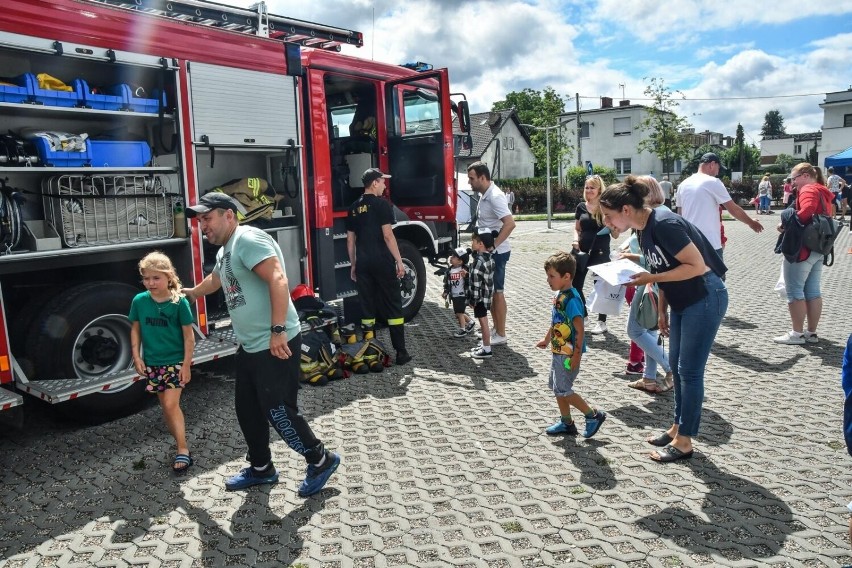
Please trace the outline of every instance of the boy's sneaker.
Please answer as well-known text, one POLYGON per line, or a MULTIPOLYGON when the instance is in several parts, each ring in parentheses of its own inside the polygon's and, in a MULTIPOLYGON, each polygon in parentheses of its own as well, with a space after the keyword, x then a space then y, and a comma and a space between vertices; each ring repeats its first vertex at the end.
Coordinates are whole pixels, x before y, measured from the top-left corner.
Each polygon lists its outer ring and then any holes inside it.
POLYGON ((819 342, 819 340, 818 336, 816 332, 811 332, 805 331, 803 336, 806 342, 814 344, 819 342))
MULTIPOLYGON (((496 335, 496 329, 492 327, 490 329, 490 336, 493 337, 496 335)), ((482 338, 482 333, 481 329, 476 331, 476 335, 478 338, 482 338)))
POLYGON ((802 345, 806 343, 806 340, 804 336, 793 331, 789 331, 783 335, 775 338, 773 340, 775 343, 791 345, 802 345))
POLYGON ((495 332, 491 334, 491 346, 498 345, 503 345, 507 344, 507 338, 495 332))
POLYGON ((252 486, 264 484, 274 484, 278 482, 278 474, 273 465, 269 465, 264 471, 257 471, 251 466, 244 468, 236 475, 229 478, 225 481, 225 486, 226 490, 231 491, 246 489, 252 486))
POLYGON ((602 334, 606 333, 608 329, 606 322, 601 321, 597 321, 594 327, 588 332, 594 335, 602 334))
POLYGON ((298 495, 302 497, 313 495, 321 491, 330 477, 337 469, 341 460, 340 456, 334 452, 326 451, 325 462, 322 466, 318 466, 310 464, 307 466, 306 477, 301 483, 298 490, 298 495))
POLYGON ((471 352, 471 357, 475 359, 484 359, 492 357, 492 351, 490 350, 486 351, 483 346, 479 346, 471 352))
POLYGON ((469 321, 464 328, 465 332, 468 333, 472 332, 475 328, 477 323, 473 320, 469 321))
POLYGON ((627 366, 626 374, 631 375, 642 375, 644 372, 644 365, 641 363, 628 363, 627 366))
POLYGON ((551 436, 562 435, 578 435, 578 430, 575 423, 576 422, 566 423, 560 420, 545 430, 546 434, 551 436))
POLYGON ((590 418, 586 418, 583 436, 586 438, 590 438, 597 432, 608 416, 605 412, 598 410, 594 416, 590 418))
POLYGON ((453 337, 459 338, 464 337, 468 334, 467 330, 463 328, 459 328, 453 333, 453 337))

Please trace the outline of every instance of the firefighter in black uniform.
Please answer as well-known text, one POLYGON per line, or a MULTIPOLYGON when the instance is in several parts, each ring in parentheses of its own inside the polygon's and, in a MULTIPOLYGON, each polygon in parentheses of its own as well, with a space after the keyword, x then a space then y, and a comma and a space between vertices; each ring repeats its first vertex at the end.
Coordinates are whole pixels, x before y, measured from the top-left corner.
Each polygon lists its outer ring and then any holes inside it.
POLYGON ((385 189, 385 179, 392 177, 375 168, 369 168, 361 175, 365 193, 350 206, 347 219, 347 248, 351 266, 351 279, 356 282, 362 308, 362 318, 361 322, 365 340, 373 338, 377 312, 387 318, 392 345, 396 351, 396 365, 402 365, 412 360, 405 346, 404 323, 400 283, 399 279, 404 275, 404 268, 392 227, 394 217, 390 203, 381 197, 385 189))

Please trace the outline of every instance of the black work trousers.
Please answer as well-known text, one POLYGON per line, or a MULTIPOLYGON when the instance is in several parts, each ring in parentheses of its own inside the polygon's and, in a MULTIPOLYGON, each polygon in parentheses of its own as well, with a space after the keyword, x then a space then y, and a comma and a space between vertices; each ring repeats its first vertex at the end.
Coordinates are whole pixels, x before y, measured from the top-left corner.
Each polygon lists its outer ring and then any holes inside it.
POLYGON ((380 316, 389 322, 403 318, 400 282, 393 271, 382 267, 381 271, 377 269, 358 271, 356 275, 357 279, 357 287, 362 309, 362 320, 373 320, 380 316))
POLYGON ((287 360, 274 357, 268 349, 254 353, 249 353, 240 348, 235 357, 236 372, 235 393, 235 406, 237 418, 248 447, 248 459, 253 467, 262 467, 271 462, 270 438, 269 429, 270 424, 291 449, 304 456, 308 463, 315 464, 321 460, 325 451, 323 444, 315 435, 298 408, 298 400, 301 344, 301 333, 287 343, 292 354, 287 360))

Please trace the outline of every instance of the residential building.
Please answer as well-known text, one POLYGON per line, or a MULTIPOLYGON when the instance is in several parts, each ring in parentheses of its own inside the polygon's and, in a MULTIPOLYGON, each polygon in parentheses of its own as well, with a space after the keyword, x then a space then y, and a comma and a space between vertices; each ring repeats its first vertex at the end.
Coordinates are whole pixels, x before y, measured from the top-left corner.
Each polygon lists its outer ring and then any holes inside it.
POLYGON ((534 176, 535 158, 532 151, 530 138, 521 124, 515 109, 470 114, 470 138, 463 134, 454 122, 454 138, 459 197, 457 220, 467 222, 470 218, 471 209, 475 207, 475 197, 469 185, 467 175, 467 167, 478 160, 488 164, 493 180, 528 178, 534 176))
MULTIPOLYGON (((618 106, 614 106, 611 97, 601 97, 601 108, 580 111, 580 121, 579 152, 580 162, 614 168, 620 180, 630 174, 644 175, 652 174, 659 178, 663 175, 663 166, 659 157, 649 151, 639 152, 637 148, 641 141, 649 137, 650 132, 639 129, 639 125, 650 115, 651 107, 631 104, 629 100, 620 100, 618 106)), ((562 127, 561 135, 577 144, 576 126, 572 124, 562 127)), ((670 174, 675 175, 679 174, 683 165, 681 161, 677 159, 670 174)), ((576 116, 574 112, 560 116, 560 122, 567 121, 576 116)), ((577 161, 575 153, 575 160, 569 160, 562 166, 567 168, 577 161)))
POLYGON ((822 130, 822 143, 819 152, 819 165, 824 166, 825 158, 839 153, 852 146, 852 87, 846 91, 827 93, 824 102, 819 105, 824 111, 822 130))
POLYGON ((760 168, 765 169, 775 164, 779 155, 784 154, 791 156, 798 162, 807 161, 809 152, 815 147, 821 152, 821 142, 823 134, 819 131, 809 133, 774 135, 764 137, 760 144, 760 168))

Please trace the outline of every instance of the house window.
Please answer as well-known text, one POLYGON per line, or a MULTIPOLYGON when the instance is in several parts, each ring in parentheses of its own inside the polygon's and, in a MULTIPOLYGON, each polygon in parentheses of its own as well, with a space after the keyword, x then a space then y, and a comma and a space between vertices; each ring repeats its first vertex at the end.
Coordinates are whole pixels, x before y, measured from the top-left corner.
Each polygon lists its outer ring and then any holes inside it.
POLYGON ((503 149, 508 149, 508 137, 503 137, 503 149))
POLYGON ((509 143, 509 150, 514 150, 514 139, 513 137, 509 137, 508 139, 509 143))
POLYGON ((626 175, 631 173, 631 158, 624 158, 622 159, 614 159, 614 165, 617 175, 626 175))
POLYGON ((580 125, 580 137, 583 138, 589 138, 589 123, 587 122, 581 122, 580 125))
POLYGON ((673 165, 673 169, 672 173, 678 174, 682 172, 682 161, 678 159, 674 161, 673 165))
POLYGON ((845 114, 844 117, 843 126, 846 127, 852 127, 852 114, 845 114))
POLYGON ((623 136, 631 134, 631 117, 623 117, 621 118, 613 118, 613 128, 614 136, 623 136))
POLYGON ((794 154, 797 155, 802 154, 802 146, 801 144, 797 144, 795 145, 794 146, 794 154))

